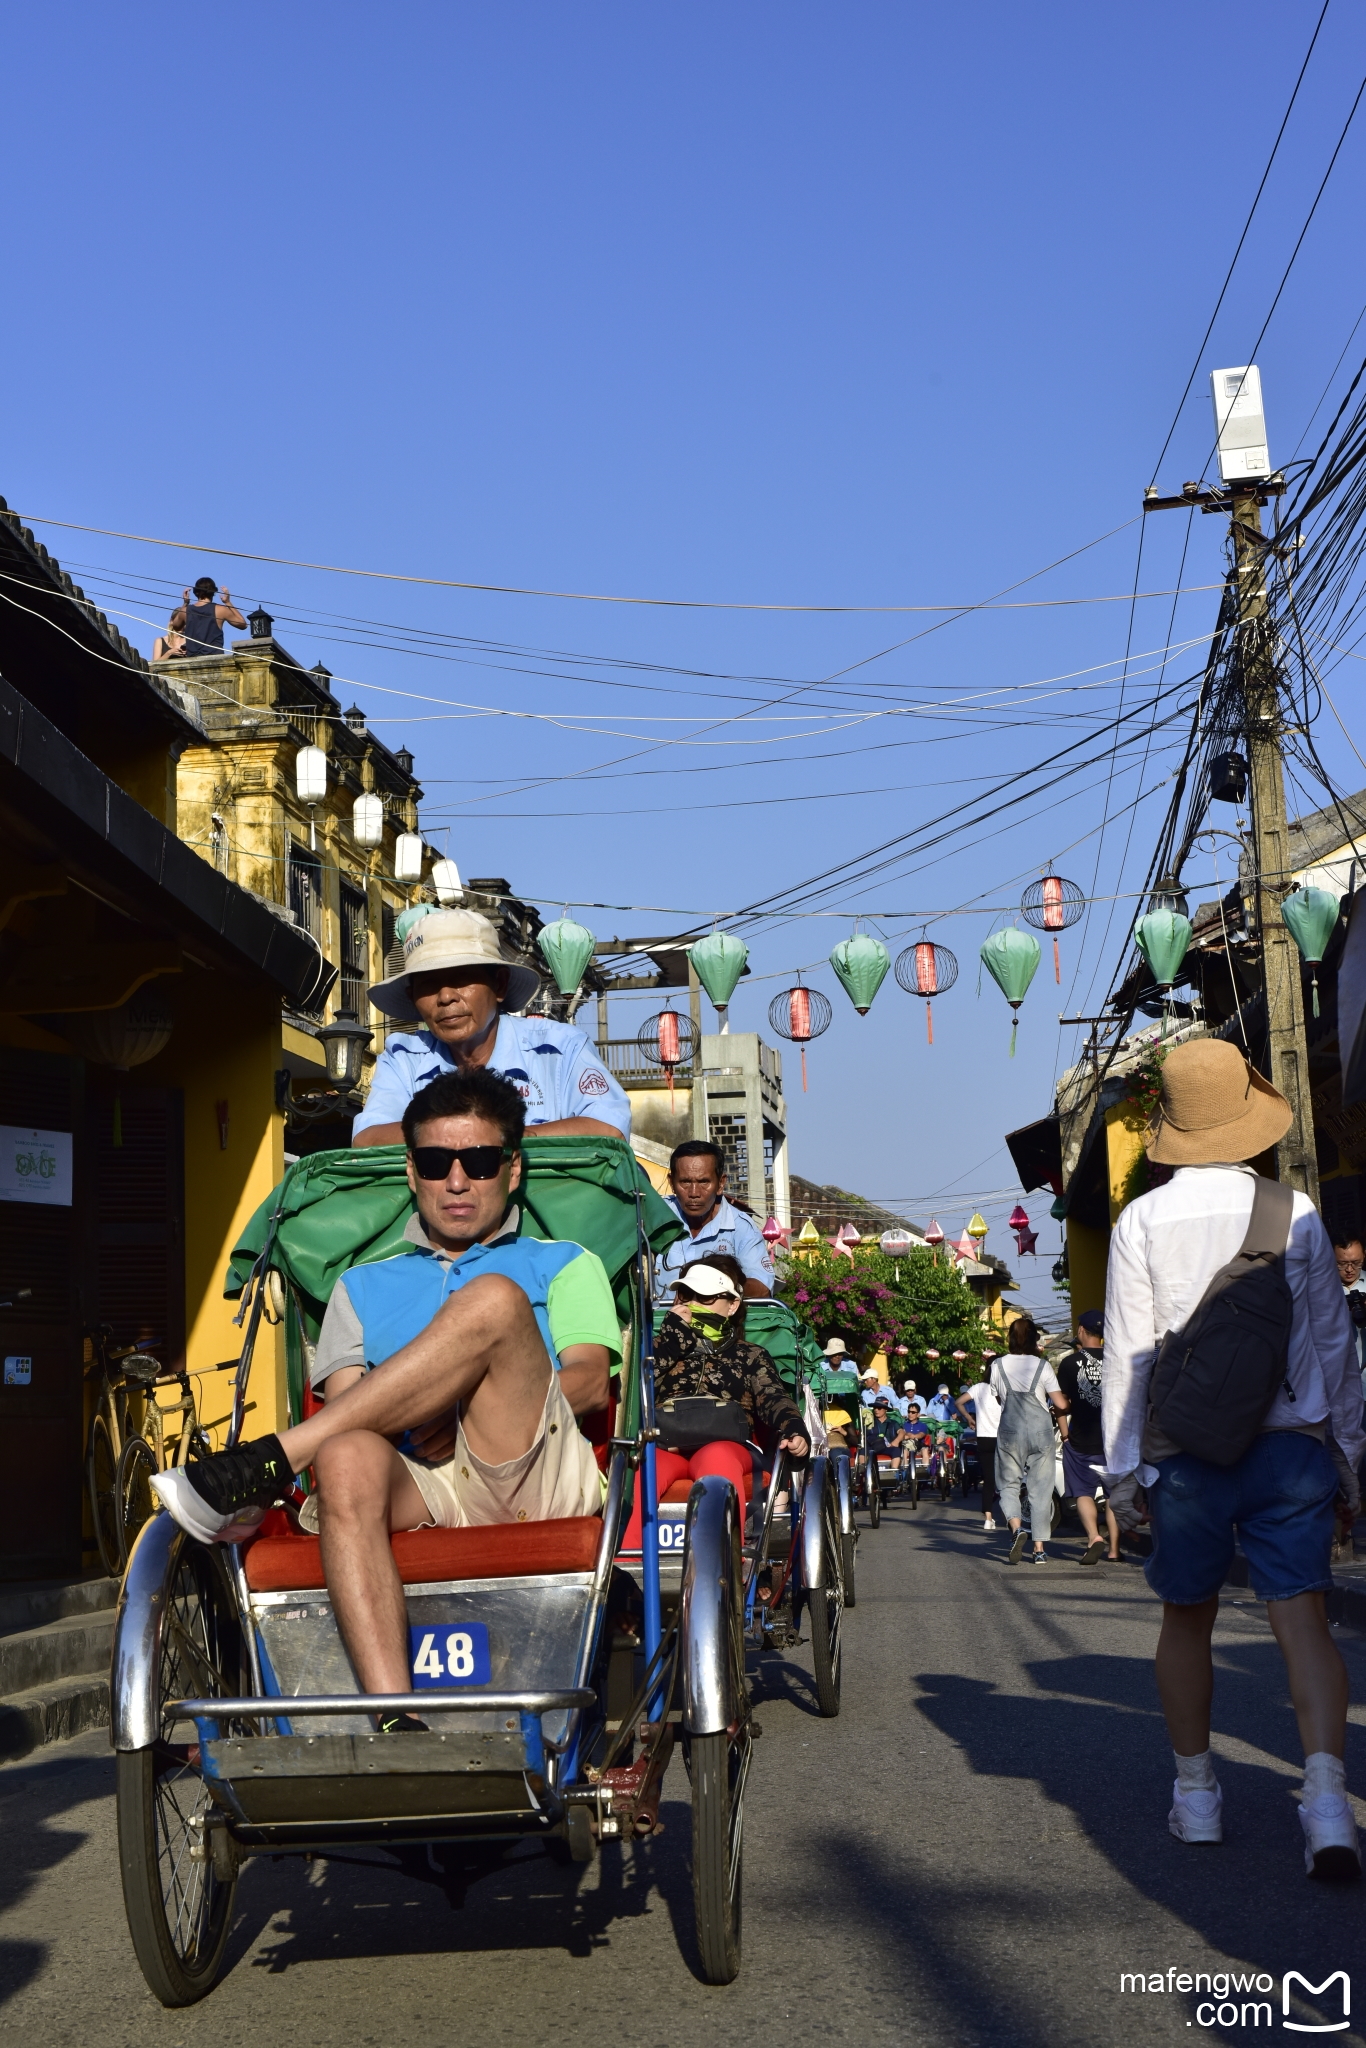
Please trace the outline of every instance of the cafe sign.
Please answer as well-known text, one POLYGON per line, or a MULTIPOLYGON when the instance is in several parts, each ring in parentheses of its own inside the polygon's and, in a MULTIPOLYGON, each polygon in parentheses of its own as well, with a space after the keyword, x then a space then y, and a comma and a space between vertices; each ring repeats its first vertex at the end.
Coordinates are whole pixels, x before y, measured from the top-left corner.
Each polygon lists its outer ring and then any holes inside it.
POLYGON ((0 1125, 0 1202, 26 1202, 68 1207, 72 1205, 72 1134, 0 1125))

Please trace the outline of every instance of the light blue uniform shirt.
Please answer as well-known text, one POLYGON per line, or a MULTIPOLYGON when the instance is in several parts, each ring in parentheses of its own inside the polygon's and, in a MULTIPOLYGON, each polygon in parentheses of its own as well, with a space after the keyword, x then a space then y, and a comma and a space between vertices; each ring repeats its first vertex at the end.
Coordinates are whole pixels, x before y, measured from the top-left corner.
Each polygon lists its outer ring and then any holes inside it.
POLYGON ((751 1218, 722 1197, 716 1211, 695 1236, 691 1235, 675 1197, 668 1196, 669 1205, 684 1224, 686 1234, 656 1258, 655 1290, 663 1296, 672 1286, 684 1266, 711 1253, 728 1253, 738 1261, 745 1276, 772 1288, 774 1270, 771 1256, 761 1231, 751 1218))
MULTIPOLYGON (((515 1085, 525 1102, 527 1127, 583 1116, 609 1124, 629 1138, 631 1108, 623 1088, 610 1076, 586 1034, 571 1025, 542 1018, 503 1014, 488 1064, 515 1085)), ((353 1124, 353 1138, 374 1125, 400 1122, 412 1096, 430 1081, 458 1070, 448 1048, 426 1029, 391 1034, 377 1062, 366 1103, 353 1124)))
POLYGON ((951 1395, 937 1395, 924 1406, 923 1415, 926 1420, 934 1419, 946 1421, 954 1418, 955 1411, 951 1395))

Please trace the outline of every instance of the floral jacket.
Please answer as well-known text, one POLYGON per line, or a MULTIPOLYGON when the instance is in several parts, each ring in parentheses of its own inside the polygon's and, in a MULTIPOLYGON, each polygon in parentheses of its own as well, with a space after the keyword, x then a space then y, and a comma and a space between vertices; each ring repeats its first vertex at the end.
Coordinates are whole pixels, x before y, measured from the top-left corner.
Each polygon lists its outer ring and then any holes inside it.
POLYGON ((755 1440, 762 1441, 762 1431, 771 1431, 775 1437, 807 1434, 803 1417, 776 1375, 769 1356, 760 1346, 739 1340, 729 1332, 716 1343, 705 1338, 676 1313, 667 1314, 655 1340, 655 1382, 657 1403, 680 1396, 705 1395, 738 1402, 750 1416, 755 1440))

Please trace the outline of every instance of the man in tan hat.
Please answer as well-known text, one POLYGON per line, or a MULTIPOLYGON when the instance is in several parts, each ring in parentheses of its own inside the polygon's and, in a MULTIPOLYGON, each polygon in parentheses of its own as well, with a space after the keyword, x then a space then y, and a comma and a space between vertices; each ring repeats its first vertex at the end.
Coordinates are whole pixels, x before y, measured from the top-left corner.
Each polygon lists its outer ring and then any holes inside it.
POLYGON ((1123 1524, 1140 1487, 1146 1488, 1154 1544, 1145 1575, 1165 1607, 1155 1669, 1178 1772, 1169 1827, 1182 1842, 1210 1843, 1222 1840, 1222 1799, 1209 1754, 1213 1625, 1237 1537, 1286 1663, 1307 1764, 1300 1814, 1308 1873, 1321 1878, 1358 1876, 1361 1857, 1343 1778, 1348 1678, 1325 1617, 1335 1501, 1340 1489, 1352 1494, 1362 1446, 1361 1402, 1352 1335, 1326 1231, 1307 1195, 1260 1181, 1247 1161, 1269 1150, 1291 1126, 1291 1105, 1228 1043, 1203 1037, 1173 1048, 1163 1066, 1161 1102, 1145 1140, 1149 1159, 1176 1169, 1172 1179, 1124 1208, 1112 1233, 1104 1321, 1106 1344, 1102 1396, 1106 1467, 1116 1482, 1110 1497, 1123 1524), (1195 1314, 1211 1281, 1249 1245, 1255 1192, 1270 1187, 1259 1207, 1260 1307, 1249 1321, 1237 1280, 1224 1297, 1244 1305, 1244 1320, 1233 1319, 1233 1365, 1222 1396, 1209 1397, 1178 1425, 1220 1456, 1196 1456, 1173 1440, 1165 1353, 1160 1402, 1149 1400, 1158 1350, 1167 1332, 1188 1333, 1183 1366, 1187 1385, 1200 1385, 1204 1338, 1195 1314), (1238 1434, 1221 1440, 1221 1419, 1240 1410, 1261 1346, 1275 1390, 1256 1430, 1257 1402, 1238 1434), (1269 1285, 1284 1317, 1273 1342, 1269 1285), (1279 1347, 1287 1328, 1282 1378, 1279 1347))
POLYGON ((518 1014, 540 986, 534 968, 504 961, 493 925, 477 912, 439 909, 416 922, 404 941, 404 972, 369 988, 370 1001, 390 1018, 418 1028, 390 1034, 376 1066, 365 1106, 353 1124, 352 1145, 399 1144, 404 1111, 417 1090, 446 1074, 488 1066, 506 1076, 526 1103, 526 1126, 544 1133, 630 1137, 630 1102, 584 1034, 572 1025, 518 1014))

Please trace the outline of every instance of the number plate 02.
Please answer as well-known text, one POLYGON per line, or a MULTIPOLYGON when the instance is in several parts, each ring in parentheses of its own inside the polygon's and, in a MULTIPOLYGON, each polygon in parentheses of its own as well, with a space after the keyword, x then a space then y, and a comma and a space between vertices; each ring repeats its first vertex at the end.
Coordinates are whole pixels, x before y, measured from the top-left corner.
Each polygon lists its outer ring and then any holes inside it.
POLYGON ((414 1690, 486 1685, 490 1679, 490 1654, 488 1632, 486 1625, 471 1622, 456 1626, 443 1624, 433 1628, 410 1626, 410 1656, 414 1690))

